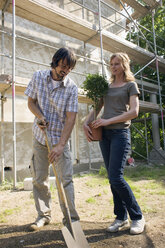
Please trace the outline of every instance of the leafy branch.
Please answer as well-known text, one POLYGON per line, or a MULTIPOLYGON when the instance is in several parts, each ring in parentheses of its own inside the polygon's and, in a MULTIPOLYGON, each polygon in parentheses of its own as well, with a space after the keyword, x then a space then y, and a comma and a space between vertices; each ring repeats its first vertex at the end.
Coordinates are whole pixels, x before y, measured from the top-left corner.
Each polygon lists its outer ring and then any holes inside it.
POLYGON ((105 77, 101 75, 97 74, 88 74, 85 81, 83 83, 82 89, 83 88, 85 92, 87 97, 93 101, 95 103, 91 106, 94 108, 94 114, 96 120, 96 113, 98 109, 100 100, 107 92, 108 90, 108 83, 105 77))

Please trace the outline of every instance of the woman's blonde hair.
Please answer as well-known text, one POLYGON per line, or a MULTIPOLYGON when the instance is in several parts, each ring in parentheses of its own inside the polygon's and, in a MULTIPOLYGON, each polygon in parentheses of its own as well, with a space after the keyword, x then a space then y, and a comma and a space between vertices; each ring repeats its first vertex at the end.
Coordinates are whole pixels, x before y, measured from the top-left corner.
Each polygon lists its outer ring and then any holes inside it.
MULTIPOLYGON (((118 52, 120 53, 116 53, 111 56, 110 61, 110 65, 111 63, 111 61, 116 57, 120 60, 123 67, 124 73, 124 81, 126 82, 135 81, 135 79, 133 73, 131 72, 130 65, 130 61, 129 57, 126 53, 118 52)), ((112 74, 110 80, 112 82, 114 82, 115 78, 114 74, 113 76, 112 74)))

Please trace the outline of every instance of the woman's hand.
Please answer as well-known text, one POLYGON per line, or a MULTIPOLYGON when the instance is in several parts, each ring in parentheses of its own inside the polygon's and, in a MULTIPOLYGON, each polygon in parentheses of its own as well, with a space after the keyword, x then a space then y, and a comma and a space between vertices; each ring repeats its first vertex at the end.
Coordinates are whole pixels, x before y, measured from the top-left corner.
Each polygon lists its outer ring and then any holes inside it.
POLYGON ((84 123, 83 127, 84 131, 85 134, 88 141, 91 142, 93 140, 92 136, 92 132, 89 126, 87 125, 89 124, 84 123))
POLYGON ((102 119, 100 118, 92 122, 92 126, 93 128, 97 128, 101 126, 107 126, 109 123, 107 119, 102 119))

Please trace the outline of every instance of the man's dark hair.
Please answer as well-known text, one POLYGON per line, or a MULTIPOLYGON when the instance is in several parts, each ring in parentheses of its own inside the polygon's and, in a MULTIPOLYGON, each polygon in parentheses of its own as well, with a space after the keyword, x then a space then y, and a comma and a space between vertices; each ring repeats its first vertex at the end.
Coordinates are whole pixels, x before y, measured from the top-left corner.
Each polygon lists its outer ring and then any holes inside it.
POLYGON ((58 49, 52 58, 51 67, 53 68, 57 67, 60 60, 62 59, 63 62, 65 58, 67 60, 67 64, 70 68, 74 68, 74 67, 76 64, 77 59, 76 58, 75 53, 70 48, 62 47, 64 48, 60 48, 59 51, 58 49))

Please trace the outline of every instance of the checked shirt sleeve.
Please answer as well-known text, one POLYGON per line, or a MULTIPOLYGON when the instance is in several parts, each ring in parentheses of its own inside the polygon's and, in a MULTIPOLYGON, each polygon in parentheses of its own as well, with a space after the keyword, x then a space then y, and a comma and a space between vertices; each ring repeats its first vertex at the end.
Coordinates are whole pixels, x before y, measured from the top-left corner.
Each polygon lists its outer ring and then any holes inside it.
POLYGON ((34 99, 38 98, 37 97, 37 81, 38 75, 37 77, 37 73, 36 71, 33 75, 33 76, 28 85, 24 93, 26 93, 24 94, 34 99))

